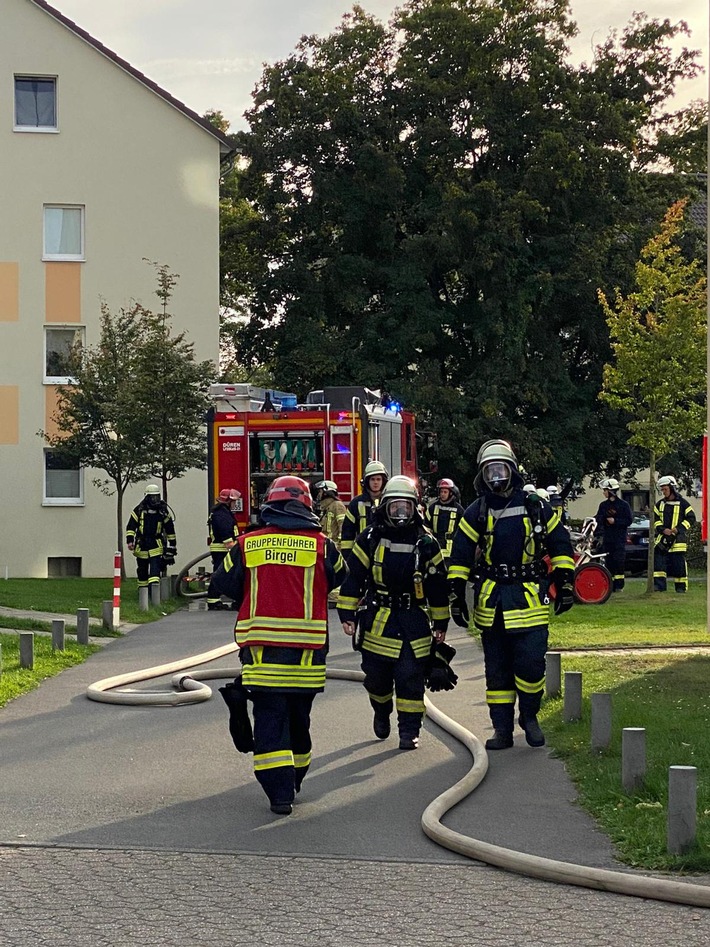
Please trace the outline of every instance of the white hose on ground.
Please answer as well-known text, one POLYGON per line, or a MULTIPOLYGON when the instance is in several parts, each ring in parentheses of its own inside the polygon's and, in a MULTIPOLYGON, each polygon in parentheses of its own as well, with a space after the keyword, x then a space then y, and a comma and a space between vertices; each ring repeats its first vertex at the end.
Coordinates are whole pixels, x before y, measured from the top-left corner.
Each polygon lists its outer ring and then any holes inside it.
MULTIPOLYGON (((472 767, 463 778, 432 801, 422 815, 421 823, 424 833, 437 844, 465 856, 508 871, 551 882, 700 907, 710 908, 710 886, 689 883, 573 864, 515 851, 471 838, 447 828, 440 822, 446 813, 478 787, 487 772, 488 760, 484 746, 476 736, 441 711, 425 696, 426 713, 429 719, 465 746, 473 759, 472 767)), ((223 667, 180 673, 236 652, 237 644, 230 644, 189 658, 101 680, 87 687, 86 696, 94 701, 145 706, 154 705, 174 705, 204 701, 211 697, 213 691, 202 681, 235 678, 241 674, 241 667, 223 667), (148 692, 115 689, 131 684, 164 676, 172 674, 172 691, 148 692)), ((365 678, 361 671, 328 668, 327 678, 361 682, 365 678)))

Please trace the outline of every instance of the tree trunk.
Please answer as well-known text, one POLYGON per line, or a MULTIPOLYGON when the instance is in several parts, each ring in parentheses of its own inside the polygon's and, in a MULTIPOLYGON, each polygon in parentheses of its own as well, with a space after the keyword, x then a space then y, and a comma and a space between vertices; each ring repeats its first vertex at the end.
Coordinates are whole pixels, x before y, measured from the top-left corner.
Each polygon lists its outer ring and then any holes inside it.
POLYGON ((123 492, 117 484, 117 543, 116 547, 117 551, 121 553, 121 579, 126 579, 125 559, 123 553, 123 492))
POLYGON ((654 553, 655 549, 654 540, 654 516, 653 511, 654 507, 656 475, 655 467, 656 463, 656 455, 654 450, 649 451, 649 543, 647 565, 647 593, 652 593, 654 590, 654 553))

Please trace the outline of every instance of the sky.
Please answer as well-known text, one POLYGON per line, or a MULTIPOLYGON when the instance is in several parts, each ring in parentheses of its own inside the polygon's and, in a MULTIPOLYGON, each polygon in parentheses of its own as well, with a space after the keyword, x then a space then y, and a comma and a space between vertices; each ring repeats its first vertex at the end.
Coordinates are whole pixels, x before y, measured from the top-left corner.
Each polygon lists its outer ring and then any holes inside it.
MULTIPOLYGON (((251 93, 261 77, 263 63, 272 63, 290 55, 302 34, 328 35, 353 5, 353 0, 49 0, 50 4, 190 108, 202 115, 209 109, 221 111, 230 122, 232 132, 245 127, 243 113, 251 104, 251 93)), ((591 60, 593 46, 603 40, 611 29, 621 29, 637 9, 655 18, 686 21, 693 33, 686 45, 703 50, 702 62, 707 72, 695 80, 681 85, 675 102, 679 107, 694 99, 708 97, 708 0, 571 0, 572 15, 580 30, 572 46, 572 59, 577 63, 591 60)), ((398 4, 392 0, 359 0, 364 10, 386 22, 398 4)))

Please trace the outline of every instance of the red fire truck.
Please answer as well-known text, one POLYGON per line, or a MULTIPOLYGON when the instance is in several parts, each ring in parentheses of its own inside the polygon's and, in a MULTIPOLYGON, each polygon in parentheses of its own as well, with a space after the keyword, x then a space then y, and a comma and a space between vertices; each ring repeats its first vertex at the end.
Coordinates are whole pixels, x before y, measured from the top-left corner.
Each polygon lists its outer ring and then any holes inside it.
POLYGON ((258 512, 271 481, 280 475, 294 474, 313 484, 326 478, 337 483, 340 499, 346 503, 360 492, 363 469, 369 460, 381 460, 391 475, 402 474, 418 480, 422 472, 418 465, 418 451, 426 460, 425 476, 436 471, 435 436, 430 433, 416 434, 414 415, 382 393, 363 387, 331 387, 309 392, 304 404, 299 404, 295 394, 243 384, 214 384, 209 391, 213 404, 208 416, 208 475, 210 504, 223 488, 236 488, 242 495, 236 512, 240 531, 258 522, 258 512))

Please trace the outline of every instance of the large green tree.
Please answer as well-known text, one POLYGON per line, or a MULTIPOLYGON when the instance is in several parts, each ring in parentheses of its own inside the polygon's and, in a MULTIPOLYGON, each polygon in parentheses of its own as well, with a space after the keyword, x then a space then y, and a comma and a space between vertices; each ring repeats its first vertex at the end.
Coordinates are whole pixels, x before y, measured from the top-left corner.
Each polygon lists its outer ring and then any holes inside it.
POLYGON ((687 28, 636 16, 620 36, 613 35, 597 49, 592 65, 570 66, 567 44, 575 32, 567 0, 410 0, 386 26, 356 7, 330 36, 304 38, 290 58, 266 68, 247 116, 250 129, 234 137, 242 159, 238 191, 254 211, 248 232, 240 231, 248 253, 259 254, 260 266, 246 267, 243 299, 250 318, 235 330, 237 353, 247 362, 269 359, 279 388, 301 392, 328 384, 363 384, 385 388, 419 411, 440 434, 442 469, 466 484, 480 440, 497 435, 512 438, 525 464, 542 479, 582 474, 625 447, 625 431, 617 413, 597 402, 602 366, 610 354, 607 330, 596 300, 596 286, 629 286, 637 253, 665 207, 687 189, 689 179, 650 171, 659 157, 658 136, 673 124, 665 108, 678 80, 697 71, 694 52, 670 53, 671 42, 687 28))
MULTIPOLYGON (((678 240, 683 224, 685 201, 680 201, 669 209, 659 230, 643 248, 636 266, 633 292, 624 295, 617 289, 612 306, 602 290, 599 297, 612 340, 613 360, 604 366, 603 386, 599 397, 613 407, 628 411, 633 417, 627 424, 630 443, 646 450, 650 469, 649 482, 654 493, 656 462, 702 436, 706 423, 707 281, 697 261, 684 259, 678 240)), ((653 589, 653 546, 649 543, 648 591, 653 589)))

